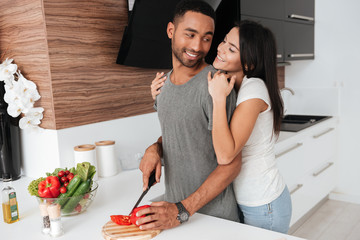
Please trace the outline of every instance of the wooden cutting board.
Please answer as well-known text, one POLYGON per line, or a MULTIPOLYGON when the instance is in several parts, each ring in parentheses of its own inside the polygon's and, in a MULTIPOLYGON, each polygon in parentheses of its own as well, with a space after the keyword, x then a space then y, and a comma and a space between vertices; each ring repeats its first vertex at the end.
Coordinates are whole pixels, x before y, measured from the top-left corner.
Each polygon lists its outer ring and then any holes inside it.
POLYGON ((135 225, 118 225, 111 221, 109 221, 103 226, 102 230, 102 234, 105 240, 147 240, 151 239, 156 236, 162 231, 160 230, 141 230, 135 225))

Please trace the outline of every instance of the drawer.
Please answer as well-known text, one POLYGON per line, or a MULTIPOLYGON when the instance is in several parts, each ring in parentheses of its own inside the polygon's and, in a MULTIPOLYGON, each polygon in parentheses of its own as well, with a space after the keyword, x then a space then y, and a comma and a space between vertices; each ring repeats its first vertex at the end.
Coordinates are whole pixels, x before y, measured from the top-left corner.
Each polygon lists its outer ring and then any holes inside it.
POLYGON ((313 131, 308 137, 306 141, 306 145, 304 146, 306 155, 304 159, 305 171, 307 172, 320 165, 322 162, 327 161, 337 155, 337 131, 334 127, 330 126, 325 126, 327 127, 320 128, 313 131))
POLYGON ((290 226, 295 223, 325 197, 335 188, 336 165, 333 161, 329 161, 319 165, 318 167, 314 168, 312 173, 310 173, 295 184, 288 186, 291 193, 292 207, 293 210, 292 215, 290 226))
POLYGON ((304 157, 304 153, 303 149, 304 145, 302 141, 298 141, 283 147, 284 148, 276 149, 275 152, 277 166, 287 185, 290 186, 296 184, 300 178, 304 176, 304 165, 302 164, 304 157))

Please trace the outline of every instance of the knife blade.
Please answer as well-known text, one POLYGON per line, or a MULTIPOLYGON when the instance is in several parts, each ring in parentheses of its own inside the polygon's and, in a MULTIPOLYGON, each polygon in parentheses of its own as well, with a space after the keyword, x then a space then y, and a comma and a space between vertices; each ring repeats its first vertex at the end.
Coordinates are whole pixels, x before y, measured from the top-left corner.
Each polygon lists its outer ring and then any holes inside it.
POLYGON ((140 203, 143 198, 144 197, 151 187, 155 182, 156 181, 155 176, 155 171, 153 171, 150 175, 147 189, 144 191, 143 192, 134 206, 131 211, 129 215, 133 212, 133 211, 140 203))

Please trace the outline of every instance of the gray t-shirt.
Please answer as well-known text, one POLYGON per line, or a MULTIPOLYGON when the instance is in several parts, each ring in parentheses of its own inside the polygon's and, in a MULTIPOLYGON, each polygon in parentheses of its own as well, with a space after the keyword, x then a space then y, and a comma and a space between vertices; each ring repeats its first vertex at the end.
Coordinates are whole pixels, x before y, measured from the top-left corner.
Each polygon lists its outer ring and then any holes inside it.
MULTIPOLYGON (((167 79, 161 90, 161 94, 158 95, 154 106, 158 113, 162 132, 163 150, 163 157, 165 169, 165 193, 164 200, 175 203, 184 199, 197 190, 217 166, 217 162, 212 140, 211 129, 212 131, 212 98, 208 91, 207 75, 209 71, 215 72, 215 69, 209 65, 187 82, 181 85, 175 85, 171 82, 170 77, 171 72, 167 74, 167 79)), ((218 217, 235 221, 239 221, 237 206, 233 190, 232 183, 220 194, 213 200, 203 207, 198 212, 218 217)), ((230 120, 232 113, 236 106, 236 95, 233 90, 227 99, 227 107, 228 119, 230 120)))

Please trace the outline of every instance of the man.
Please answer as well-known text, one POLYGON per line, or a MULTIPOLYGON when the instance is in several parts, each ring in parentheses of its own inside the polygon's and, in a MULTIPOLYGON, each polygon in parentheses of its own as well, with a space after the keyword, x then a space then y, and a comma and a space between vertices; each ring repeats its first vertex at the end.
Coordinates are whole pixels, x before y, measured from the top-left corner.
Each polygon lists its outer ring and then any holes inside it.
MULTIPOLYGON (((138 212, 138 216, 148 215, 138 220, 141 229, 165 229, 174 227, 184 222, 197 211, 206 214, 235 221, 239 221, 237 206, 231 183, 240 171, 241 161, 240 155, 229 165, 218 166, 212 143, 211 131, 212 127, 212 99, 208 92, 207 81, 207 75, 209 71, 216 71, 213 67, 206 64, 204 59, 210 48, 215 26, 214 20, 215 16, 214 10, 207 3, 199 1, 182 1, 177 5, 173 21, 168 24, 167 29, 168 36, 171 40, 172 52, 173 70, 169 73, 161 93, 154 104, 157 109, 162 131, 162 137, 147 149, 140 165, 140 169, 143 173, 143 182, 146 187, 151 172, 156 168, 156 181, 159 182, 161 171, 161 156, 163 157, 165 173, 165 202, 155 202, 151 206, 138 212)), ((231 92, 227 100, 228 104, 227 114, 229 120, 235 107, 236 99, 235 93, 231 92)))

